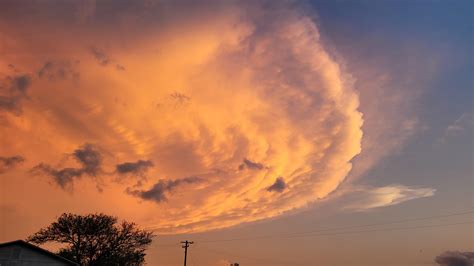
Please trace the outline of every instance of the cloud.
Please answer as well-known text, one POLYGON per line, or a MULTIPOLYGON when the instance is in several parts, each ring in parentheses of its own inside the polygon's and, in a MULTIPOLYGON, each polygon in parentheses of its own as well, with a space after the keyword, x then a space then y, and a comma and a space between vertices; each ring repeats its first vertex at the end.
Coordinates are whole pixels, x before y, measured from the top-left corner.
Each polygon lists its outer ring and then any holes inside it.
POLYGON ((149 160, 139 160, 135 162, 127 162, 119 164, 116 165, 116 172, 120 174, 128 174, 141 175, 145 172, 150 168, 153 167, 153 163, 149 160))
POLYGON ((54 168, 49 165, 42 163, 39 164, 32 169, 33 172, 39 172, 43 173, 52 177, 54 182, 62 188, 64 189, 68 186, 73 184, 74 179, 80 177, 85 173, 81 170, 83 169, 72 168, 68 168, 56 169, 54 168))
POLYGON ((472 266, 474 263, 474 252, 470 252, 450 251, 446 251, 440 255, 435 258, 435 262, 442 266, 472 266))
POLYGON ((275 181, 275 183, 268 187, 267 190, 267 191, 272 192, 278 192, 280 193, 284 191, 287 187, 287 186, 283 178, 282 177, 278 177, 275 181))
POLYGON ((21 156, 17 156, 6 157, 0 156, 0 174, 4 173, 9 170, 24 162, 26 160, 21 156))
POLYGON ((57 61, 49 61, 45 62, 41 68, 37 72, 38 77, 42 79, 47 79, 51 81, 58 80, 62 80, 66 79, 71 78, 75 80, 79 80, 80 74, 77 70, 79 62, 78 60, 73 61, 67 60, 59 60, 57 61))
POLYGON ((116 69, 120 71, 124 71, 127 69, 125 67, 120 64, 116 64, 116 69))
POLYGON ((27 94, 29 88, 32 82, 32 78, 27 74, 23 74, 21 75, 11 76, 7 76, 2 80, 0 80, 0 111, 5 111, 14 113, 18 115, 22 113, 22 101, 28 97, 27 94))
POLYGON ((247 168, 247 169, 256 170, 261 170, 265 167, 264 166, 263 164, 254 162, 245 158, 243 161, 244 162, 240 165, 239 166, 239 170, 243 170, 247 168))
POLYGON ((111 61, 111 60, 107 54, 102 50, 96 47, 92 47, 91 46, 90 51, 95 58, 99 63, 99 64, 103 66, 107 66, 111 61))
POLYGON ((377 187, 371 187, 367 186, 363 187, 354 187, 344 192, 341 192, 347 203, 343 203, 345 209, 352 210, 361 211, 376 208, 390 206, 398 204, 415 199, 433 196, 436 190, 432 188, 423 188, 409 187, 401 185, 389 185, 391 186, 377 187))
POLYGON ((334 44, 330 47, 334 49, 341 66, 348 70, 359 94, 360 105, 359 110, 363 113, 364 123, 362 129, 364 133, 361 145, 362 151, 352 161, 354 165, 347 181, 352 182, 364 177, 375 165, 384 160, 403 151, 407 142, 413 137, 428 129, 428 125, 420 115, 420 108, 423 98, 431 89, 435 87, 432 83, 441 72, 442 67, 452 61, 448 57, 449 51, 440 52, 436 49, 426 49, 420 45, 418 41, 411 38, 405 38, 401 41, 404 49, 396 49, 400 43, 390 41, 390 38, 377 38, 373 32, 356 30, 349 32, 340 31, 337 26, 333 25, 328 30, 328 34, 334 44))
POLYGON ((464 131, 468 128, 473 126, 474 122, 473 117, 471 113, 464 113, 452 124, 448 126, 446 130, 446 134, 449 135, 456 135, 464 131))
POLYGON ((125 66, 121 64, 116 62, 117 60, 111 58, 104 50, 94 46, 91 46, 89 50, 90 52, 99 64, 100 65, 106 67, 104 66, 114 65, 116 70, 119 71, 124 71, 126 70, 125 66))
POLYGON ((21 75, 12 78, 12 85, 11 89, 14 90, 18 91, 24 94, 26 93, 28 88, 31 84, 31 78, 27 75, 21 75))
POLYGON ((455 121, 446 128, 442 137, 438 139, 438 143, 442 143, 446 142, 449 138, 451 138, 462 135, 463 134, 470 129, 472 130, 473 126, 474 126, 474 122, 472 113, 464 113, 458 117, 455 121))
POLYGON ((0 32, 9 38, 0 44, 0 51, 7 51, 5 60, 34 73, 45 67, 42 76, 36 79, 31 101, 24 102, 25 113, 21 118, 12 118, 9 126, 2 129, 4 143, 15 143, 44 162, 35 169, 51 177, 61 188, 69 187, 78 182, 89 182, 95 175, 109 182, 102 196, 85 186, 80 186, 81 194, 89 195, 88 204, 73 194, 69 199, 83 208, 100 208, 112 210, 118 215, 140 217, 139 221, 164 233, 195 232, 227 227, 249 222, 271 218, 315 204, 336 190, 352 169, 352 161, 361 151, 363 118, 360 110, 358 93, 351 78, 321 39, 318 27, 305 10, 280 2, 272 2, 266 5, 252 2, 238 2, 221 5, 181 4, 161 0, 151 7, 143 8, 139 2, 120 1, 111 5, 98 0, 85 16, 86 24, 76 23, 77 5, 32 4, 31 8, 42 12, 25 12, 21 3, 0 13, 12 26, 21 17, 33 21, 20 30, 5 26, 0 32), (100 174, 106 169, 118 170, 116 162, 135 162, 136 158, 148 158, 155 166, 147 169, 147 176, 163 176, 159 181, 148 179, 133 187, 132 180, 114 183, 114 177, 100 174), (80 82, 63 79, 53 67, 71 53, 80 62, 73 67, 80 75, 80 82), (90 153, 83 147, 58 166, 46 162, 58 162, 58 154, 71 153, 71 147, 84 142, 100 143, 101 153, 90 153), (115 72, 116 58, 127 67, 127 71, 115 72), (282 185, 275 177, 283 177, 288 188, 275 197, 282 185), (180 179, 187 176, 198 177, 204 181, 192 183, 180 179), (109 163, 102 155, 112 154, 116 163, 109 163), (45 54, 53 64, 45 66, 45 54), (55 82, 49 82, 49 72, 55 77, 55 82), (26 40, 34 38, 34 45, 26 40), (267 192, 274 185, 274 193, 267 192), (184 192, 186 197, 175 196, 184 192))
POLYGON ((178 105, 182 105, 188 103, 191 99, 190 97, 182 93, 177 92, 173 92, 170 96, 173 102, 174 102, 174 106, 177 107, 178 105))
POLYGON ((100 170, 101 165, 102 161, 102 156, 95 145, 86 143, 80 148, 75 150, 73 153, 74 158, 82 165, 82 171, 86 174, 95 176, 100 170))
POLYGON ((85 175, 93 177, 97 176, 101 172, 102 156, 98 150, 96 146, 86 143, 72 153, 73 158, 82 166, 78 168, 69 167, 57 169, 45 163, 41 163, 34 167, 31 172, 36 173, 45 174, 52 177, 54 182, 62 188, 64 189, 68 187, 73 185, 75 179, 79 178, 85 175))
POLYGON ((197 183, 202 181, 202 179, 197 177, 187 177, 182 179, 170 180, 165 180, 161 179, 148 190, 135 190, 127 189, 127 193, 140 198, 144 200, 155 201, 153 202, 159 203, 163 201, 167 201, 167 194, 171 193, 175 188, 181 185, 197 183))

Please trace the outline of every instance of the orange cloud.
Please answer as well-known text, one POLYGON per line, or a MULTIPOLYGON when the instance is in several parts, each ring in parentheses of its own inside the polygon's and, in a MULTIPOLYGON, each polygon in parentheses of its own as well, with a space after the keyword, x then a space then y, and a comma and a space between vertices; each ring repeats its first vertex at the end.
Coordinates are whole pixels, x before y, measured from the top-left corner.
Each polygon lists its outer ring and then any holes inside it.
POLYGON ((109 31, 107 23, 91 28, 86 26, 101 9, 89 7, 81 12, 81 23, 71 22, 70 28, 65 29, 50 21, 30 28, 43 30, 45 36, 38 36, 34 45, 28 42, 28 29, 12 29, 4 22, 0 25, 8 37, 0 49, 12 49, 5 59, 34 76, 27 100, 22 101, 23 115, 3 113, 1 144, 16 154, 21 154, 36 164, 41 162, 63 168, 68 163, 64 156, 85 143, 92 143, 100 147, 103 172, 113 172, 117 164, 150 159, 146 180, 138 183, 132 179, 117 181, 113 175, 104 173, 102 194, 94 188, 93 179, 78 179, 74 194, 66 193, 56 186, 55 193, 68 198, 75 210, 84 211, 95 209, 134 219, 162 233, 192 232, 221 228, 277 216, 312 203, 334 191, 351 169, 351 160, 361 151, 362 121, 357 93, 338 64, 321 42, 318 29, 312 20, 297 10, 278 7, 268 10, 255 6, 241 7, 231 5, 210 19, 195 15, 173 23, 176 18, 166 17, 144 29, 148 17, 138 18, 127 13, 121 13, 117 30, 109 31), (121 31, 131 29, 131 38, 126 38, 121 31), (113 67, 118 61, 123 68, 113 67), (182 180, 199 180, 199 182, 186 182, 182 180))

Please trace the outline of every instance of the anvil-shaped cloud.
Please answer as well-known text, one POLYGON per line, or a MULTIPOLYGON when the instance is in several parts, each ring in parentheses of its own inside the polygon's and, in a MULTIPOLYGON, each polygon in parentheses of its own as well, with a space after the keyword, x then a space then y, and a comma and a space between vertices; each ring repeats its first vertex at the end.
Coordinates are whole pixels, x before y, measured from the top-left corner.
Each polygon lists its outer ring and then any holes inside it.
MULTIPOLYGON (((0 51, 9 51, 4 59, 15 65, 20 71, 34 76, 27 98, 21 102, 23 113, 19 116, 10 112, 1 113, 6 142, 15 143, 15 151, 48 164, 68 164, 60 156, 75 150, 85 143, 93 143, 102 149, 103 172, 113 172, 133 165, 123 162, 146 162, 147 178, 138 184, 133 180, 117 182, 105 173, 101 180, 105 185, 103 194, 89 192, 90 197, 95 197, 104 210, 115 210, 117 205, 137 217, 143 218, 159 232, 170 233, 209 230, 274 217, 316 201, 334 191, 351 170, 351 161, 361 150, 363 116, 358 110, 359 100, 350 80, 322 42, 316 23, 302 11, 289 5, 273 3, 245 5, 235 3, 202 5, 189 3, 185 6, 164 1, 131 1, 112 5, 90 3, 87 7, 68 5, 30 4, 29 8, 42 10, 29 18, 21 7, 12 5, 0 24, 1 34, 0 51), (17 27, 12 26, 18 16, 24 23, 17 27), (48 17, 51 12, 64 15, 48 17), (78 20, 69 19, 77 14, 78 20)), ((12 71, 2 66, 1 73, 10 76, 12 71)), ((83 178, 77 182, 96 182, 91 179, 83 178)))

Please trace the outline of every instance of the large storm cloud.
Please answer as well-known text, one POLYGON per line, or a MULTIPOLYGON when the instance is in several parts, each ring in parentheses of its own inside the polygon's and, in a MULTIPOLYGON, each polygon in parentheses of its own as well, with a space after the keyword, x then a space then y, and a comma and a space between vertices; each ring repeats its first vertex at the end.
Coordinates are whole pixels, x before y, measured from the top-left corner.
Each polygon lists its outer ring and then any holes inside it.
MULTIPOLYGON (((358 92, 353 88, 350 78, 321 39, 317 25, 305 12, 291 5, 269 2, 263 5, 234 3, 214 5, 207 9, 197 4, 184 5, 162 2, 123 1, 105 8, 98 3, 77 18, 77 5, 41 5, 40 10, 25 22, 42 21, 13 31, 6 20, 0 23, 0 28, 7 38, 1 44, 0 49, 14 51, 6 59, 39 76, 29 94, 32 100, 24 103, 22 117, 10 115, 3 130, 8 141, 23 143, 18 149, 47 154, 41 160, 45 165, 57 163, 60 158, 55 154, 64 154, 87 142, 97 143, 102 150, 99 165, 78 153, 74 155, 82 166, 66 173, 52 167, 42 169, 54 177, 66 174, 66 178, 56 179, 66 184, 80 175, 96 175, 98 168, 121 175, 146 171, 147 179, 137 185, 134 180, 113 182, 116 178, 105 175, 102 180, 110 179, 100 197, 104 208, 114 209, 117 204, 124 210, 134 210, 122 215, 140 214, 145 223, 160 232, 166 233, 210 230, 273 217, 305 206, 329 195, 344 181, 352 166, 351 161, 361 150, 363 118, 359 108, 358 92), (74 79, 50 78, 54 64, 47 62, 72 62, 74 79), (60 15, 50 18, 45 15, 59 10, 72 16, 60 15), (120 63, 126 71, 107 66, 111 61, 120 63), (37 41, 34 45, 27 41, 31 34, 37 41), (198 182, 186 182, 191 175, 198 182), (150 161, 135 161, 145 157, 150 161)), ((21 19, 27 16, 21 8, 11 7, 9 15, 16 14, 21 19)), ((76 182, 93 182, 93 179, 81 178, 76 182)), ((75 188, 87 190, 87 185, 75 188)))

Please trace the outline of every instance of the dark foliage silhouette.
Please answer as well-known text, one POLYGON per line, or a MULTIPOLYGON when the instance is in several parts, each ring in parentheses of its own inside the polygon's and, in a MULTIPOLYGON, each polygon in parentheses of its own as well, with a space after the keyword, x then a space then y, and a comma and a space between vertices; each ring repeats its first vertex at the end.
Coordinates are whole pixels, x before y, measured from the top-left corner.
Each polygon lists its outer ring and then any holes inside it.
POLYGON ((54 242, 65 244, 65 247, 61 248, 58 254, 82 265, 143 265, 144 261, 146 248, 151 244, 153 236, 152 231, 142 230, 137 228, 136 224, 127 222, 117 223, 117 218, 109 215, 101 214, 77 215, 68 213, 64 213, 57 220, 47 227, 41 229, 36 233, 28 237, 27 241, 37 244, 43 244, 47 242, 54 242))

